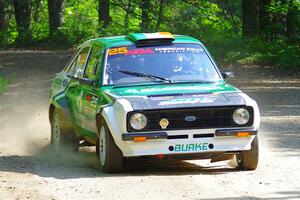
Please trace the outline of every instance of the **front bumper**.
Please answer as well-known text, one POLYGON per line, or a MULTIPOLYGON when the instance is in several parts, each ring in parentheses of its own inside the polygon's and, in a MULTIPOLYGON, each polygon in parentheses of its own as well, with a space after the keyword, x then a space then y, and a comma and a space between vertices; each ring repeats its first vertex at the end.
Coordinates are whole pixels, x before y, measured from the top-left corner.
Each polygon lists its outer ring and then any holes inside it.
POLYGON ((223 152, 227 152, 249 150, 251 147, 251 143, 257 133, 257 130, 249 128, 247 129, 212 129, 182 130, 145 133, 138 133, 122 134, 122 139, 117 144, 125 157, 148 156, 154 155, 187 154, 204 153, 223 152), (143 140, 135 140, 135 138, 143 138, 143 140))

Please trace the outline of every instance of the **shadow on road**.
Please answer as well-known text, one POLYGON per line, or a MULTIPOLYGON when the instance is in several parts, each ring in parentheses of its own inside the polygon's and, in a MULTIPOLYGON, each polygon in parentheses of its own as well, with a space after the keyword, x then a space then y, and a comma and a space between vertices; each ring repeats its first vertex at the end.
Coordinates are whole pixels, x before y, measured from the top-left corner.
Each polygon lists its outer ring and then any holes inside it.
POLYGON ((216 163, 212 166, 202 166, 188 162, 180 161, 175 161, 135 159, 126 160, 123 172, 118 174, 107 174, 100 171, 98 160, 96 157, 95 152, 82 150, 77 153, 53 152, 49 147, 45 147, 36 154, 31 156, 20 156, 16 155, 0 156, 0 171, 5 172, 27 173, 34 174, 43 177, 51 177, 59 179, 81 178, 104 177, 114 177, 118 176, 122 177, 131 176, 147 176, 152 175, 156 176, 185 175, 191 175, 208 174, 215 175, 238 172, 238 170, 229 166, 223 162, 220 162, 221 164, 216 163))

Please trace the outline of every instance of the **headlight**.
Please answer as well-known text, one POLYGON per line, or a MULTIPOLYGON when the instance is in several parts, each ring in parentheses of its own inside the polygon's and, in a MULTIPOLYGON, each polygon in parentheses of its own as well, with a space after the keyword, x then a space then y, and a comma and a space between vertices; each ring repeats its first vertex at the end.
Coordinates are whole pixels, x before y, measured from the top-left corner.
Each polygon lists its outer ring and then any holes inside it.
POLYGON ((241 125, 242 125, 246 124, 249 120, 250 119, 250 115, 247 109, 241 108, 237 108, 239 109, 236 109, 233 115, 233 119, 236 124, 241 125))
POLYGON ((140 113, 137 113, 133 114, 130 118, 130 123, 131 127, 137 130, 141 130, 142 129, 146 126, 147 122, 147 118, 144 114, 140 113))

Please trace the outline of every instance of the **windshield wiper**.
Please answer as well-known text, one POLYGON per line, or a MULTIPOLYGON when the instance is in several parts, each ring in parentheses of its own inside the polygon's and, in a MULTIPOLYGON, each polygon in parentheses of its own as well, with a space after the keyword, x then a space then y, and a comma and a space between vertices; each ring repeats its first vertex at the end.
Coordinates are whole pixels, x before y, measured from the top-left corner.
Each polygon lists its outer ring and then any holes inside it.
POLYGON ((173 83, 213 83, 217 81, 205 80, 172 80, 173 83))
POLYGON ((119 72, 130 75, 138 77, 144 77, 149 78, 155 80, 159 80, 164 81, 170 83, 171 83, 171 80, 165 78, 150 74, 146 74, 132 71, 124 70, 118 70, 118 72, 119 72))

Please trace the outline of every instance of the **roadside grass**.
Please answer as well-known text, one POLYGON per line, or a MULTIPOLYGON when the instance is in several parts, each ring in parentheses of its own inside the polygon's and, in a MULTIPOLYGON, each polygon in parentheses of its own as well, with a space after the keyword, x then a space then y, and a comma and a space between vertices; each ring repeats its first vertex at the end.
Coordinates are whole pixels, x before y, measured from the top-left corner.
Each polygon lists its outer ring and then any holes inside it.
POLYGON ((1 76, 0 77, 0 94, 2 94, 5 90, 7 85, 7 81, 1 76))
POLYGON ((215 42, 211 42, 209 48, 212 54, 218 62, 223 64, 244 65, 263 65, 284 67, 291 67, 300 68, 300 40, 289 44, 285 41, 281 41, 271 42, 265 41, 259 38, 246 40, 247 39, 235 38, 231 38, 233 39, 215 42))

